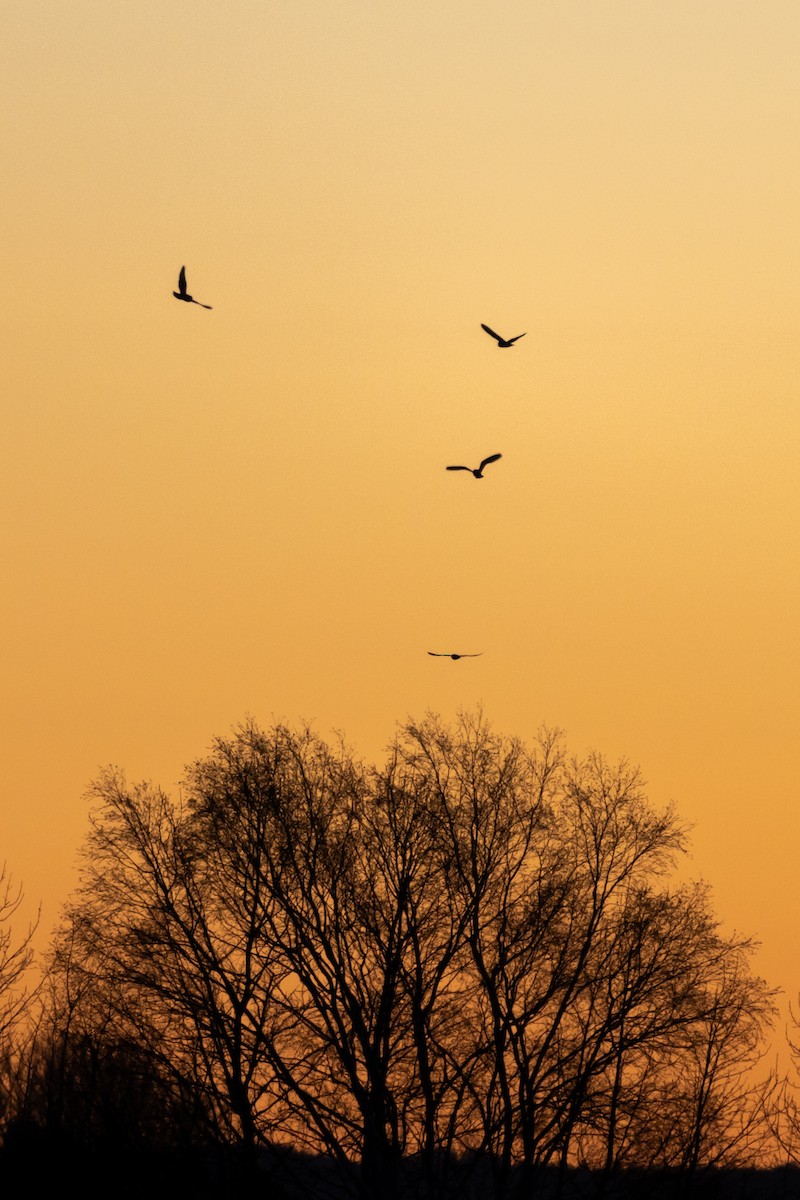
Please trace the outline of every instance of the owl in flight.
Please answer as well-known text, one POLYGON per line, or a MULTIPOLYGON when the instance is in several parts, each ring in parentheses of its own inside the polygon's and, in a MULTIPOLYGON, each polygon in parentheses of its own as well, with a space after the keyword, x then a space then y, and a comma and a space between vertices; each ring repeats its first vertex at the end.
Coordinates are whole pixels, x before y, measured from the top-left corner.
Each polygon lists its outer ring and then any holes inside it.
POLYGON ((429 656, 443 657, 447 657, 453 660, 458 660, 467 657, 477 657, 482 655, 480 653, 476 654, 441 653, 433 652, 428 651, 429 656))
POLYGON ((211 309, 213 307, 197 301, 186 291, 186 279, 185 266, 182 266, 180 271, 179 280, 179 291, 172 293, 175 298, 181 300, 188 302, 192 302, 207 309, 211 309))
POLYGON ((483 471, 486 465, 496 461, 503 456, 499 453, 484 458, 478 468, 474 469, 466 466, 460 466, 456 465, 447 467, 447 471, 455 471, 460 470, 469 471, 477 479, 483 478, 483 471))
POLYGON ((509 339, 504 339, 494 331, 487 325, 482 323, 481 328, 488 334, 497 341, 499 348, 506 348, 510 347, 518 340, 526 334, 524 332, 509 339))

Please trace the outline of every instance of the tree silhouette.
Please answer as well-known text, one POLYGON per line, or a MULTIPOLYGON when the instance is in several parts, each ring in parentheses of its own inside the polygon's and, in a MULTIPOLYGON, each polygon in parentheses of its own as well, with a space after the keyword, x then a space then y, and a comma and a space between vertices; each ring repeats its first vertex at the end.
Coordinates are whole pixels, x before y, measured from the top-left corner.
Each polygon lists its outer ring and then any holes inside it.
POLYGON ((29 990, 27 983, 34 956, 31 942, 37 925, 32 925, 20 939, 15 939, 11 923, 22 902, 23 894, 21 886, 15 886, 5 863, 0 868, 0 1137, 7 1129, 8 1123, 15 1111, 19 1077, 27 1033, 24 1029, 25 1018, 30 1011, 35 994, 29 990))
POLYGON ((196 1097, 196 1120, 254 1164, 259 1151, 282 1144, 329 1157, 350 1194, 396 1200, 409 1161, 423 1195, 443 1195, 455 1163, 487 1164, 496 1195, 528 1194, 538 1171, 585 1163, 602 1183, 624 1167, 674 1167, 686 1171, 738 1160, 762 1129, 759 1094, 744 1077, 771 1016, 771 993, 749 970, 750 942, 721 934, 702 885, 668 886, 669 873, 686 846, 686 832, 673 812, 650 807, 637 770, 593 756, 569 759, 560 732, 543 730, 530 745, 495 734, 479 712, 449 728, 433 715, 400 729, 381 767, 365 766, 340 742, 331 747, 307 729, 242 727, 187 770, 180 804, 150 785, 129 786, 117 771, 98 780, 80 887, 68 909, 51 970, 63 1017, 71 1004, 83 1034, 102 1031, 102 1045, 143 1062, 176 1116, 196 1097))
POLYGON ((25 986, 25 978, 33 960, 32 940, 36 926, 31 926, 20 940, 15 941, 11 922, 22 902, 23 895, 21 886, 15 886, 4 862, 0 868, 0 1040, 8 1038, 21 1018, 29 1001, 29 994, 25 986))

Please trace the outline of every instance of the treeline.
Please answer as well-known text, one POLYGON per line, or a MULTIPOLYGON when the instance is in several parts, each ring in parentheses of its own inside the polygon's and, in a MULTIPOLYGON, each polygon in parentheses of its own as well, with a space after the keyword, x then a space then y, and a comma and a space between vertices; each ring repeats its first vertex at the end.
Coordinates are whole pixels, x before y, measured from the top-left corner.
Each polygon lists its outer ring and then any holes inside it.
MULTIPOLYGON (((65 909, 35 1001, 6 1024, 0 1078, 5 1161, 41 1161, 42 1147, 98 1162, 150 1164, 162 1180, 170 1162, 187 1179, 192 1171, 252 1189, 272 1179, 271 1195, 291 1194, 291 1162, 326 1163, 300 1189, 386 1200, 468 1193, 466 1171, 490 1197, 563 1194, 588 1173, 596 1194, 647 1173, 688 1181, 703 1170, 750 1166, 776 1137, 778 1082, 772 1073, 757 1082, 755 1070, 774 1014, 773 993, 750 969, 751 942, 722 932, 703 884, 671 884, 687 835, 673 811, 654 811, 635 768, 596 757, 569 759, 560 734, 544 730, 531 746, 495 734, 481 716, 466 716, 452 729, 432 717, 402 729, 382 767, 365 766, 342 744, 328 745, 308 730, 241 728, 188 770, 179 803, 157 788, 108 771, 96 784, 79 888, 65 909)), ((2 981, 11 942, 0 955, 0 998, 20 995, 2 981)))

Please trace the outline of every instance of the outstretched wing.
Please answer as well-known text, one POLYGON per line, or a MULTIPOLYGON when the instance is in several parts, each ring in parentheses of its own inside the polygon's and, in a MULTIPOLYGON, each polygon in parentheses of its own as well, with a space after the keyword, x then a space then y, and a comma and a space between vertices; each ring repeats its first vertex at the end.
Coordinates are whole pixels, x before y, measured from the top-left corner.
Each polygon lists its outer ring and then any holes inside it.
POLYGON ((502 456, 499 452, 483 459, 480 465, 480 471, 488 464, 499 460, 502 456))
POLYGON ((449 657, 449 655, 441 653, 435 652, 431 652, 429 651, 428 653, 430 656, 449 657))
POLYGON ((508 343, 511 344, 515 342, 525 335, 525 333, 520 334, 512 338, 508 339, 508 343))
POLYGON ((467 657, 475 657, 482 656, 482 652, 474 654, 460 654, 459 656, 460 658, 467 657))
POLYGON ((496 332, 491 329, 488 325, 481 323, 481 327, 484 331, 495 339, 499 342, 503 340, 496 332))
POLYGON ((186 279, 185 266, 182 266, 180 271, 179 278, 179 282, 178 287, 181 294, 186 294, 186 279))
POLYGON ((472 469, 466 466, 455 465, 453 466, 448 466, 445 468, 449 471, 453 471, 462 470, 469 471, 472 469))

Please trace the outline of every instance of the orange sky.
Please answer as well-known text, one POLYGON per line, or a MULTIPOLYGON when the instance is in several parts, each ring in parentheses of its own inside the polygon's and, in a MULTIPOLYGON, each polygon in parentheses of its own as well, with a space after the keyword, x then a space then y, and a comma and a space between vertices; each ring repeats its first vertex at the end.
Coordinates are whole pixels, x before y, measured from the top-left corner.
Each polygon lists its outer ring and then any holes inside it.
POLYGON ((5 99, 2 325, 2 856, 49 929, 74 880, 75 855, 86 829, 85 789, 106 763, 174 789, 184 765, 243 719, 310 721, 324 737, 339 728, 365 757, 379 757, 399 720, 481 704, 498 731, 528 737, 542 723, 563 728, 576 754, 592 748, 639 763, 656 805, 673 801, 694 830, 690 872, 709 880, 725 924, 762 939, 757 966, 773 984, 797 994, 800 551, 798 352, 800 10, 794 0, 616 0, 405 3, 164 0, 6 0, 0 57, 5 99), (503 452, 481 482, 443 468, 503 452), (183 262, 191 292, 213 312, 171 298, 183 262), (527 337, 501 352, 479 326, 527 337), (427 650, 482 651, 482 657, 453 664, 427 650))

